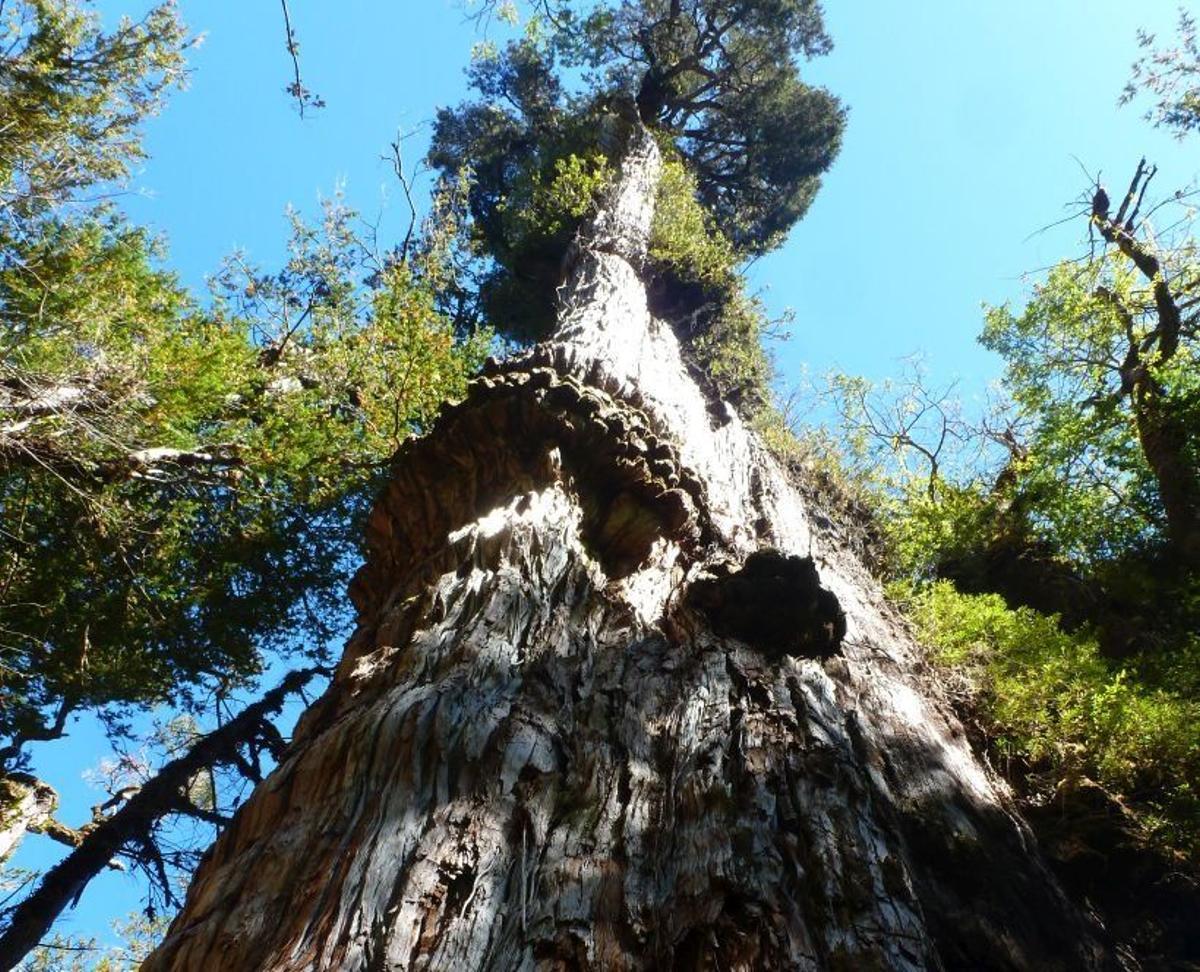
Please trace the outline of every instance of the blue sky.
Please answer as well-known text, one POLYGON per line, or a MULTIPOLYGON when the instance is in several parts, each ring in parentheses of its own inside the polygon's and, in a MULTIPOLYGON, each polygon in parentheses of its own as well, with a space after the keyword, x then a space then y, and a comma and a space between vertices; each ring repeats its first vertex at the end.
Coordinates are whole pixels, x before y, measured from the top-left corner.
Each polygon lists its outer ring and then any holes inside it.
MULTIPOLYGON (((783 249, 756 264, 751 275, 773 311, 794 308, 793 338, 775 349, 783 383, 833 368, 879 377, 897 373, 899 358, 921 350, 939 382, 958 377, 963 394, 974 397, 999 372, 996 360, 976 345, 982 302, 1020 301, 1026 273, 1082 251, 1084 220, 1038 235, 1035 231, 1067 214, 1063 207, 1087 188, 1074 156, 1122 188, 1142 153, 1160 164, 1159 189, 1171 190, 1194 179, 1196 150, 1148 127, 1137 108, 1116 107, 1134 52, 1138 25, 1169 35, 1176 15, 1174 2, 1098 0, 877 0, 873 3, 830 0, 825 4, 835 52, 808 69, 808 76, 843 97, 851 111, 845 146, 812 210, 783 249)), ((339 189, 387 234, 402 232, 407 217, 383 153, 399 131, 414 133, 405 148, 414 163, 422 154, 435 108, 464 98, 463 68, 476 35, 459 6, 447 0, 291 0, 306 81, 328 104, 301 120, 282 90, 290 76, 278 3, 180 0, 184 17, 206 40, 192 55, 192 83, 148 129, 149 159, 123 203, 135 219, 165 234, 174 267, 197 289, 225 254, 238 247, 269 268, 278 262, 287 232, 283 212, 290 203, 313 215, 320 199, 339 189)), ((80 778, 104 751, 93 731, 79 725, 70 739, 39 759, 39 766, 64 793, 65 819, 79 824, 99 797, 80 778)), ((138 906, 133 884, 111 874, 89 887, 69 929, 103 935, 107 919, 138 906)), ((146 9, 132 0, 101 0, 106 19, 146 9)), ((22 864, 53 859, 58 851, 33 838, 22 864)))
POLYGON ((772 306, 792 305, 798 314, 792 342, 778 354, 785 376, 806 362, 817 374, 831 367, 874 376, 896 373, 898 358, 921 350, 935 376, 961 378, 964 394, 974 394, 999 371, 996 359, 973 342, 982 322, 979 304, 1019 300, 1027 285, 1022 275, 1079 253, 1087 232, 1084 218, 1040 235, 1036 231, 1068 214, 1065 205, 1088 187, 1074 156, 1121 193, 1142 153, 1161 164, 1158 188, 1172 190, 1196 175, 1196 149, 1148 126, 1137 106, 1118 108, 1117 99, 1135 55, 1135 32, 1139 25, 1169 37, 1175 20, 1176 4, 1157 0, 1135 4, 1112 0, 921 0, 915 3, 825 4, 836 50, 808 73, 845 99, 852 109, 843 150, 815 204, 786 247, 755 268, 755 282, 768 287, 772 306))
MULTIPOLYGON (((1133 59, 1138 25, 1169 35, 1175 19, 1175 3, 1162 0, 1132 4, 1118 0, 926 0, 879 3, 826 3, 835 52, 810 66, 807 75, 840 95, 852 109, 844 148, 812 210, 783 249, 754 266, 752 277, 774 311, 792 308, 798 315, 790 344, 776 348, 782 380, 795 379, 803 365, 818 374, 832 367, 879 377, 896 371, 898 358, 923 350, 935 374, 959 376, 970 390, 996 375, 996 362, 973 342, 981 322, 980 303, 1020 299, 1024 274, 1077 252, 1087 229, 1082 219, 1056 231, 1029 236, 1065 214, 1063 206, 1087 187, 1074 155, 1113 185, 1123 185, 1143 152, 1161 164, 1160 185, 1173 187, 1194 177, 1194 151, 1145 123, 1136 107, 1117 108, 1117 98, 1133 59)), ((306 82, 324 97, 328 107, 300 119, 282 92, 290 71, 277 4, 181 1, 184 16, 206 40, 194 54, 192 84, 149 129, 150 158, 127 205, 137 218, 166 233, 174 264, 196 286, 234 246, 267 265, 278 258, 286 234, 282 213, 290 203, 309 213, 339 186, 363 213, 399 233, 406 217, 383 153, 398 132, 413 133, 405 148, 414 163, 423 151, 435 109, 466 96, 462 70, 477 34, 454 0, 292 1, 306 82)), ((105 12, 131 9, 129 0, 102 0, 105 12)))

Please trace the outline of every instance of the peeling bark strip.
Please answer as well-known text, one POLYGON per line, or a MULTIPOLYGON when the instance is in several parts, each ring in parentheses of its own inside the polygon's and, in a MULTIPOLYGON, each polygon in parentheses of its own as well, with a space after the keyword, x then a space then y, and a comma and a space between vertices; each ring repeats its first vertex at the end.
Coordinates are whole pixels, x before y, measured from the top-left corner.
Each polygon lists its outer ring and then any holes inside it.
POLYGON ((816 532, 807 506, 757 439, 732 414, 714 426, 669 330, 650 316, 638 274, 659 162, 651 138, 636 134, 610 201, 572 260, 555 338, 530 354, 491 368, 462 404, 448 410, 428 439, 409 447, 370 522, 368 561, 354 585, 360 621, 329 691, 304 717, 288 759, 261 785, 211 851, 150 970, 272 969, 1101 969, 1118 967, 1097 933, 1057 889, 1002 786, 977 759, 925 677, 919 655, 862 566, 829 535, 816 532), (740 641, 744 622, 710 618, 720 572, 747 580, 774 578, 758 610, 789 609, 786 592, 804 589, 841 653, 822 662, 740 641))

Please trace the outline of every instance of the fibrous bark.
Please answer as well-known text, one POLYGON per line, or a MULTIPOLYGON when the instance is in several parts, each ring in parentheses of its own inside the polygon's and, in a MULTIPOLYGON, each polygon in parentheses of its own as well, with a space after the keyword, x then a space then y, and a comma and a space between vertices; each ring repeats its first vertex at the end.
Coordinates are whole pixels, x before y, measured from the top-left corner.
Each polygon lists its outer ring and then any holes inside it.
POLYGON ((730 410, 717 419, 688 374, 673 333, 649 314, 639 276, 659 162, 652 138, 637 130, 617 182, 571 255, 554 339, 489 369, 425 438, 406 446, 369 522, 368 558, 352 589, 360 620, 329 691, 301 720, 290 755, 256 792, 208 855, 166 940, 146 969, 210 969, 1096 969, 1116 966, 1100 935, 1059 892, 1003 787, 977 758, 930 683, 918 651, 864 569, 807 506, 759 441, 730 410))

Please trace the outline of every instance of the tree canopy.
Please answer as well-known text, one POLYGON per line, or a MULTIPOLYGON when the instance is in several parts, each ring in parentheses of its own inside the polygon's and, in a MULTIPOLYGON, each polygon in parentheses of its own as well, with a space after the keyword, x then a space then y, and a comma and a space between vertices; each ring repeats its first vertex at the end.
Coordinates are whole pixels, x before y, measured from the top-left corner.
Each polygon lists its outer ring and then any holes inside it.
POLYGON ((354 562, 354 522, 393 450, 466 380, 484 342, 462 349, 433 307, 432 295, 405 264, 367 269, 350 233, 352 214, 335 204, 318 231, 296 222, 289 265, 279 274, 262 274, 234 259, 218 277, 216 300, 203 309, 155 264, 152 241, 111 212, 44 224, 44 237, 22 247, 0 279, 0 305, 8 322, 3 349, 7 421, 0 439, 4 556, 5 705, 0 730, 19 742, 51 733, 71 709, 187 698, 191 687, 257 675, 266 647, 322 653, 339 626, 341 594, 354 562))
POLYGON ((93 710, 120 732, 127 707, 165 703, 187 707, 258 676, 269 654, 297 652, 321 658, 344 623, 343 590, 355 563, 357 519, 399 443, 422 428, 443 400, 460 392, 489 343, 485 332, 463 343, 435 306, 435 295, 447 280, 453 206, 440 199, 424 231, 394 249, 381 248, 343 202, 332 200, 315 228, 294 215, 286 266, 266 273, 235 254, 217 274, 207 301, 188 292, 165 266, 166 245, 130 223, 110 197, 141 156, 141 125, 182 77, 186 33, 170 3, 107 34, 94 14, 67 0, 30 0, 3 6, 8 34, 0 67, 4 128, 0 143, 0 536, 0 733, 5 767, 22 766, 31 742, 57 737, 74 711, 93 710))
POLYGON ((125 179, 132 164, 143 157, 141 122, 160 110, 169 92, 184 80, 186 33, 172 3, 157 4, 139 21, 123 20, 117 30, 107 34, 98 28, 96 15, 72 0, 27 0, 0 8, 0 21, 5 33, 0 64, 0 116, 5 119, 0 145, 0 217, 17 223, 78 199, 81 193, 125 179))
MULTIPOLYGON (((644 2, 577 6, 546 4, 527 23, 524 36, 502 48, 484 46, 469 73, 479 100, 439 112, 430 160, 447 177, 470 170, 469 208, 476 251, 484 263, 475 313, 520 339, 539 335, 546 328, 564 253, 596 182, 613 162, 621 119, 635 114, 656 133, 689 173, 687 186, 676 180, 674 190, 694 195, 706 214, 699 231, 728 240, 727 265, 777 246, 808 207, 839 146, 846 113, 834 96, 801 81, 798 60, 826 53, 831 47, 816 3, 644 2)), ((681 317, 726 298, 709 280, 692 307, 674 309, 681 317)))

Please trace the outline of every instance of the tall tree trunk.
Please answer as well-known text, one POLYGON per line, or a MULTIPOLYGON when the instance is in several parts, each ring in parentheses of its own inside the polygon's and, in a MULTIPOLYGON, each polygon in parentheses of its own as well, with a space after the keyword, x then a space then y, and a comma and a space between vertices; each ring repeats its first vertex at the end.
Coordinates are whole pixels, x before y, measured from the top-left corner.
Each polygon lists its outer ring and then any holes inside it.
POLYGON ((1001 785, 975 756, 878 587, 736 416, 705 398, 688 375, 672 332, 649 316, 640 275, 660 160, 652 138, 636 130, 616 184, 569 259, 556 336, 524 355, 490 367, 427 437, 407 446, 369 524, 369 556, 352 589, 360 621, 328 693, 304 716, 289 757, 249 800, 196 874, 185 908, 145 969, 693 969, 1087 969, 1116 967, 1100 936, 1060 893, 1001 785))

